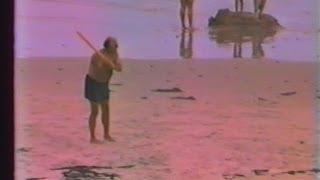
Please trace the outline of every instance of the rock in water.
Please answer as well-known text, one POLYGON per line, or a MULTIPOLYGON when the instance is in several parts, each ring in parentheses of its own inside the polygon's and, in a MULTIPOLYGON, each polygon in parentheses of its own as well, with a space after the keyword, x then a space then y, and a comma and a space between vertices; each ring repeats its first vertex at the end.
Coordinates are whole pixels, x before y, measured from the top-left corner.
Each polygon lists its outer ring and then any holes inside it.
POLYGON ((241 26, 254 27, 258 27, 270 29, 276 29, 281 28, 281 26, 278 21, 277 19, 270 15, 266 14, 262 14, 260 18, 257 17, 254 13, 248 12, 233 12, 228 9, 220 9, 216 15, 215 17, 210 17, 208 23, 209 27, 233 26, 241 26))
POLYGON ((243 41, 243 37, 249 37, 253 39, 263 40, 264 38, 274 36, 278 30, 282 29, 282 27, 279 23, 277 19, 270 15, 266 14, 262 14, 259 19, 254 13, 248 12, 233 12, 228 9, 220 9, 217 13, 215 17, 210 17, 208 21, 210 39, 216 39, 218 43, 222 43, 227 41, 231 41, 235 42, 239 41, 243 41))

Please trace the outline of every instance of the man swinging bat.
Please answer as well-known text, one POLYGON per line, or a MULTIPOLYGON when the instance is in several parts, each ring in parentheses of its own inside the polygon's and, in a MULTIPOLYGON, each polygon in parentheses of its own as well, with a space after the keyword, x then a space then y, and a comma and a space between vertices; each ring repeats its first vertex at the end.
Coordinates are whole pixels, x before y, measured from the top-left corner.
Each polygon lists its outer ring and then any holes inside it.
POLYGON ((89 118, 90 142, 93 143, 101 143, 97 139, 95 135, 96 120, 100 107, 102 111, 102 115, 101 115, 104 132, 104 140, 109 141, 116 141, 111 137, 109 129, 110 125, 109 102, 109 83, 113 73, 113 70, 118 71, 122 71, 122 65, 118 57, 118 44, 116 39, 112 37, 109 37, 104 41, 103 46, 104 48, 100 50, 95 50, 93 46, 80 34, 78 34, 88 45, 96 51, 91 57, 89 69, 87 74, 85 78, 85 98, 89 100, 91 110, 89 118))

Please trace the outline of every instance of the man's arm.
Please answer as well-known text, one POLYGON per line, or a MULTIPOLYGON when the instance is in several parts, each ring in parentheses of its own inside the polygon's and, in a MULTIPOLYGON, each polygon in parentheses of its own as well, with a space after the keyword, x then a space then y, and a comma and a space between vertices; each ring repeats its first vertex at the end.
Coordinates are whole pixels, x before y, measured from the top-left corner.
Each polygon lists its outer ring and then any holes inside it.
POLYGON ((105 55, 103 59, 103 64, 107 65, 108 66, 112 69, 116 71, 121 72, 122 70, 122 65, 121 61, 117 58, 112 61, 107 57, 105 55))
POLYGON ((119 59, 120 58, 114 58, 116 59, 112 60, 107 56, 106 56, 100 52, 97 52, 99 53, 95 55, 100 57, 97 57, 100 59, 97 64, 101 67, 102 66, 107 66, 119 72, 123 71, 122 70, 122 64, 119 59))
POLYGON ((95 60, 93 61, 96 65, 96 66, 100 67, 107 66, 111 68, 111 69, 115 69, 116 67, 115 63, 113 62, 107 57, 101 53, 97 53, 93 55, 92 58, 93 59, 95 60))
POLYGON ((114 65, 114 68, 113 69, 119 72, 123 71, 122 70, 122 64, 119 58, 117 58, 113 61, 114 65))
POLYGON ((116 71, 116 67, 117 68, 115 63, 105 56, 103 56, 103 63, 110 67, 112 68, 110 69, 115 69, 116 71))
POLYGON ((113 70, 115 68, 115 64, 107 57, 102 53, 99 51, 97 52, 100 57, 102 61, 100 62, 104 62, 100 65, 104 65, 104 64, 112 68, 113 70))

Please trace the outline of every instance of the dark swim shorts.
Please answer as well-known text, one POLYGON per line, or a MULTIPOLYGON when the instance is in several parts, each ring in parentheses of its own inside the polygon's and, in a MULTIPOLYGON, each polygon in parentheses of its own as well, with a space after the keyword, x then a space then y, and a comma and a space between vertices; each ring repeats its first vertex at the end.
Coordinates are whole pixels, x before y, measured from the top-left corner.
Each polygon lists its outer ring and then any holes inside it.
POLYGON ((92 102, 94 102, 99 103, 109 99, 109 90, 108 83, 102 83, 95 80, 90 77, 91 76, 86 75, 85 82, 85 98, 92 102))

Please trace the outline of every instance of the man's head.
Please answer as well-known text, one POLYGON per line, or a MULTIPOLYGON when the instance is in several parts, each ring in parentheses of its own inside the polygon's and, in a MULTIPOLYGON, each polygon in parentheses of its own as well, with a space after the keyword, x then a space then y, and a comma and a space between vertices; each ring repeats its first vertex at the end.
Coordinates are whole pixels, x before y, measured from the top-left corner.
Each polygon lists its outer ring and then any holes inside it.
POLYGON ((116 51, 118 47, 118 43, 116 39, 115 38, 110 36, 111 37, 107 37, 103 44, 104 48, 107 50, 116 51))

